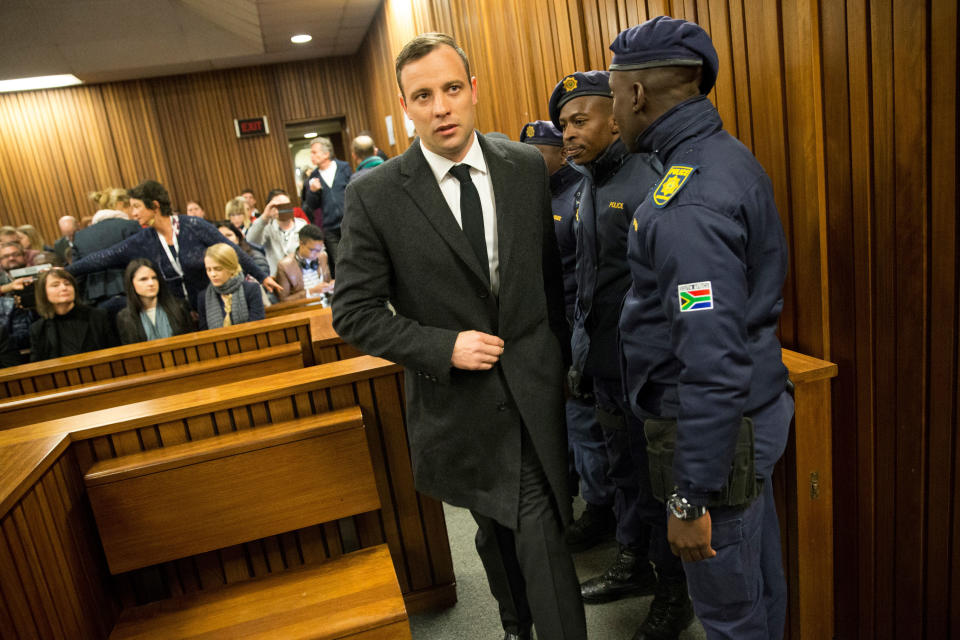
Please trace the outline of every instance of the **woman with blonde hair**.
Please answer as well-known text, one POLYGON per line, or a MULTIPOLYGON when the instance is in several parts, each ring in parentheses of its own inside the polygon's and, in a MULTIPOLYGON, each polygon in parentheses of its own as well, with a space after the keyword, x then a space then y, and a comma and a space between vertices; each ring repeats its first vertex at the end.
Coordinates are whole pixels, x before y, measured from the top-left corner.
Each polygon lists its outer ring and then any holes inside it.
POLYGON ((265 318, 265 311, 259 287, 255 282, 248 282, 244 279, 237 254, 233 247, 225 243, 210 245, 206 250, 204 260, 206 271, 210 284, 198 300, 199 326, 201 330, 233 325, 265 318))
POLYGON ((36 228, 28 224, 24 224, 16 228, 19 243, 23 248, 27 266, 33 266, 41 264, 52 263, 56 262, 56 256, 51 252, 46 251, 43 237, 36 228))
POLYGON ((226 203, 225 210, 226 220, 233 224, 245 236, 251 224, 249 208, 242 195, 232 199, 226 203))
POLYGON ((125 214, 128 218, 133 219, 131 203, 129 194, 125 189, 114 187, 108 187, 101 190, 92 192, 88 194, 91 201, 95 203, 97 210, 110 209, 120 211, 125 214))

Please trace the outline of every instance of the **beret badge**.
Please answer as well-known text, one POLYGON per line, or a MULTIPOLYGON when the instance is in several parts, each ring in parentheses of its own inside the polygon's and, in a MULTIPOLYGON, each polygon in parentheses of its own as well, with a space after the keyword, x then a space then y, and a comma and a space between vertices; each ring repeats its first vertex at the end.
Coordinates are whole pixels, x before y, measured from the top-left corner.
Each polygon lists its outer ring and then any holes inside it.
POLYGON ((533 125, 532 124, 528 124, 526 128, 526 136, 529 137, 534 137, 535 133, 535 129, 533 125))
POLYGON ((564 89, 568 92, 572 91, 577 88, 578 82, 576 78, 572 76, 570 76, 564 79, 563 84, 564 89))

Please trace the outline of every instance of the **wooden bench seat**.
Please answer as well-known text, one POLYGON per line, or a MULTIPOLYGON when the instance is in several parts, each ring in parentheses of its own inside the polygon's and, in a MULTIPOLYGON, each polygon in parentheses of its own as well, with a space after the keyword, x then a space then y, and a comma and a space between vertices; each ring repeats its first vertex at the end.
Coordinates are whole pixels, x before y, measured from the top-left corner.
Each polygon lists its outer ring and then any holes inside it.
POLYGON ((406 614, 386 545, 381 545, 344 555, 336 562, 306 567, 228 586, 217 590, 200 592, 124 610, 110 638, 116 640, 159 640, 199 638, 238 638, 271 640, 326 639, 343 638, 373 640, 410 637, 406 614))
POLYGON ((318 311, 329 307, 324 307, 321 298, 317 297, 283 301, 266 307, 265 312, 267 318, 309 310, 314 311, 318 311))
POLYGON ((29 424, 176 394, 186 390, 214 386, 223 382, 249 379, 302 367, 302 345, 297 342, 144 372, 132 374, 101 381, 67 386, 57 389, 38 392, 0 401, 0 430, 29 424))
MULTIPOLYGON (((269 536, 380 509, 380 501, 360 408, 352 407, 100 461, 85 474, 85 483, 111 574, 120 573, 269 536)), ((345 554, 318 565, 238 582, 226 587, 168 599, 123 612, 111 637, 134 638, 252 638, 410 638, 405 607, 388 546, 378 545, 358 552, 345 554)))

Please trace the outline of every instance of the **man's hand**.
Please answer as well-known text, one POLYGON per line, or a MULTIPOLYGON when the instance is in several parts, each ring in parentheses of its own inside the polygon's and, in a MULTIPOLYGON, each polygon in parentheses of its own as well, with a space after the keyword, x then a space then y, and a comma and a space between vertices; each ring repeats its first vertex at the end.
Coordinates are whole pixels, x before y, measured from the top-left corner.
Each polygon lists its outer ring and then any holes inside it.
POLYGON ((276 196, 265 205, 262 215, 265 219, 274 219, 278 217, 278 209, 282 206, 289 205, 290 201, 288 197, 282 194, 276 196))
POLYGON ((335 280, 325 281, 319 283, 308 289, 308 293, 312 295, 318 295, 329 292, 333 290, 335 285, 335 280))
POLYGON ((29 276, 15 279, 4 285, 0 286, 0 292, 7 293, 14 291, 21 291, 28 285, 34 281, 34 278, 29 276))
POLYGON ((716 556, 716 552, 711 546, 711 518, 708 510, 704 515, 694 520, 681 520, 670 514, 668 518, 668 527, 667 536, 672 552, 677 555, 685 562, 695 562, 716 556))
POLYGON ((312 178, 309 182, 309 187, 311 192, 316 192, 322 190, 322 184, 319 178, 312 178))
POLYGON ((279 294, 284 290, 272 276, 269 276, 263 280, 261 284, 267 291, 279 294))
POLYGON ((477 331, 466 331, 458 333, 451 358, 452 365, 456 368, 468 370, 490 370, 499 359, 504 350, 504 342, 499 337, 477 331))

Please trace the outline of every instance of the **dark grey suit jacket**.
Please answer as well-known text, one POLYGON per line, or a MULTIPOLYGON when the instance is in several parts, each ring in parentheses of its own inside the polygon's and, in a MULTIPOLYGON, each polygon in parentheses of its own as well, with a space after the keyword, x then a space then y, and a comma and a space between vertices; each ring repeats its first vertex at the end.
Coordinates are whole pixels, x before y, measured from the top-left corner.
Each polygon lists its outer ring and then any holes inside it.
POLYGON ((499 241, 499 300, 491 294, 478 262, 442 194, 417 141, 403 154, 348 185, 333 310, 334 329, 347 341, 366 353, 392 360, 405 366, 407 427, 417 489, 453 504, 474 510, 516 528, 520 466, 521 420, 527 427, 556 498, 564 523, 570 519, 570 500, 567 485, 567 449, 562 390, 564 363, 561 347, 566 338, 561 269, 554 233, 546 167, 539 153, 528 145, 478 137, 493 184, 499 241), (450 361, 457 334, 467 329, 499 335, 506 345, 499 364, 490 371, 453 370, 450 361))

